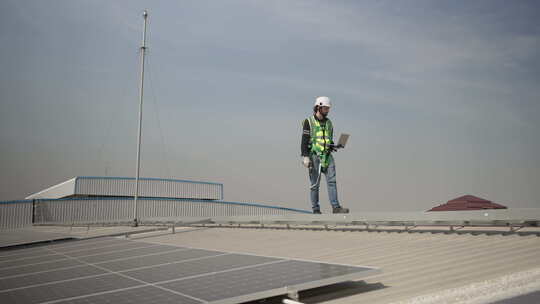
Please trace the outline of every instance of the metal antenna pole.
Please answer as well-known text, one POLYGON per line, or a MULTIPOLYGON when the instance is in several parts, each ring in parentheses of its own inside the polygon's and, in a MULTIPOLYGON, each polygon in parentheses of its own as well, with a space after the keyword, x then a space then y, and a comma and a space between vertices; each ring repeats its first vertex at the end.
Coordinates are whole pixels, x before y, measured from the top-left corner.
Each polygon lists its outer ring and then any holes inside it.
POLYGON ((146 34, 148 13, 146 9, 143 13, 144 23, 144 27, 142 45, 140 49, 141 51, 141 67, 140 90, 139 117, 138 126, 137 154, 136 176, 135 185, 134 208, 134 215, 133 226, 136 227, 138 226, 138 215, 137 204, 139 192, 140 159, 141 143, 142 121, 143 100, 144 78, 144 68, 146 45, 146 34))

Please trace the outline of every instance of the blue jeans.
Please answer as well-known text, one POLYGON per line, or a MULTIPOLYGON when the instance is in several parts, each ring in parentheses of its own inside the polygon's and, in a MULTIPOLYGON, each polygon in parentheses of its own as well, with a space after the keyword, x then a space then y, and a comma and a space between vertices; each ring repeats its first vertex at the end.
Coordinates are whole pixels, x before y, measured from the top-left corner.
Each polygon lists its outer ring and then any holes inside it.
POLYGON ((309 170, 310 188, 310 197, 312 205, 312 210, 320 210, 319 199, 319 188, 322 174, 325 174, 327 183, 327 187, 330 203, 334 209, 340 206, 337 195, 336 171, 333 157, 331 156, 329 160, 329 164, 327 168, 322 168, 319 174, 319 165, 320 161, 319 156, 313 155, 310 157, 312 164, 309 170))

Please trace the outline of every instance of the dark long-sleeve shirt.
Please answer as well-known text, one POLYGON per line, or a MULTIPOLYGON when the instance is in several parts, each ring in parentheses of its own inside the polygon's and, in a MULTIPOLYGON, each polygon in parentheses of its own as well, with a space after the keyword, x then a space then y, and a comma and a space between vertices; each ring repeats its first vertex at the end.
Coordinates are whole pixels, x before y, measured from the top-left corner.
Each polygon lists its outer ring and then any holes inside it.
POLYGON ((305 157, 309 156, 309 152, 310 136, 310 127, 308 119, 305 119, 303 123, 303 130, 301 140, 301 156, 305 157))

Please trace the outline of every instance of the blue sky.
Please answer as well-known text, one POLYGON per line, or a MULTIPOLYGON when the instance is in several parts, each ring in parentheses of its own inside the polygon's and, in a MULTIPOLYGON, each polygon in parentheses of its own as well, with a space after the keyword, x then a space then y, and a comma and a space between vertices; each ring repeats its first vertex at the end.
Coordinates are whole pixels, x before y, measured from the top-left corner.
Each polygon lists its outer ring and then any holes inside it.
MULTIPOLYGON (((354 211, 419 211, 464 194, 474 194, 515 208, 540 207, 540 62, 540 23, 537 18, 540 7, 535 1, 82 1, 2 1, 0 72, 0 200, 17 199, 77 175, 135 176, 138 100, 139 48, 142 36, 142 10, 149 9, 149 29, 143 129, 142 176, 215 181, 225 183, 225 200, 252 201, 296 208, 309 208, 307 174, 299 162, 300 121, 309 115, 315 96, 328 95, 333 101, 332 117, 337 133, 344 132, 352 134, 348 147, 336 155, 340 201, 354 211)), ((327 209, 326 192, 321 192, 323 208, 327 209)))

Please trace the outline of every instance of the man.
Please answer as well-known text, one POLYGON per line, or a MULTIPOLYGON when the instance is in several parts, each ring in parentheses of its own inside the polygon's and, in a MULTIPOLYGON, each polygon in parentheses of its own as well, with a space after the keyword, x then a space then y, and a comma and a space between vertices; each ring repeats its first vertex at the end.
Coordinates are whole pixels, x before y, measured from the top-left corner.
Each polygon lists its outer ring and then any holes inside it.
POLYGON ((314 114, 303 121, 303 130, 301 142, 301 148, 302 162, 305 167, 309 169, 310 191, 310 197, 314 214, 321 214, 319 203, 319 193, 320 177, 323 172, 326 176, 327 186, 329 198, 334 213, 349 213, 349 209, 341 207, 338 201, 337 195, 336 174, 334 160, 331 153, 336 150, 333 141, 333 129, 332 122, 327 117, 331 107, 330 99, 325 96, 319 96, 316 100, 313 110, 314 114))

